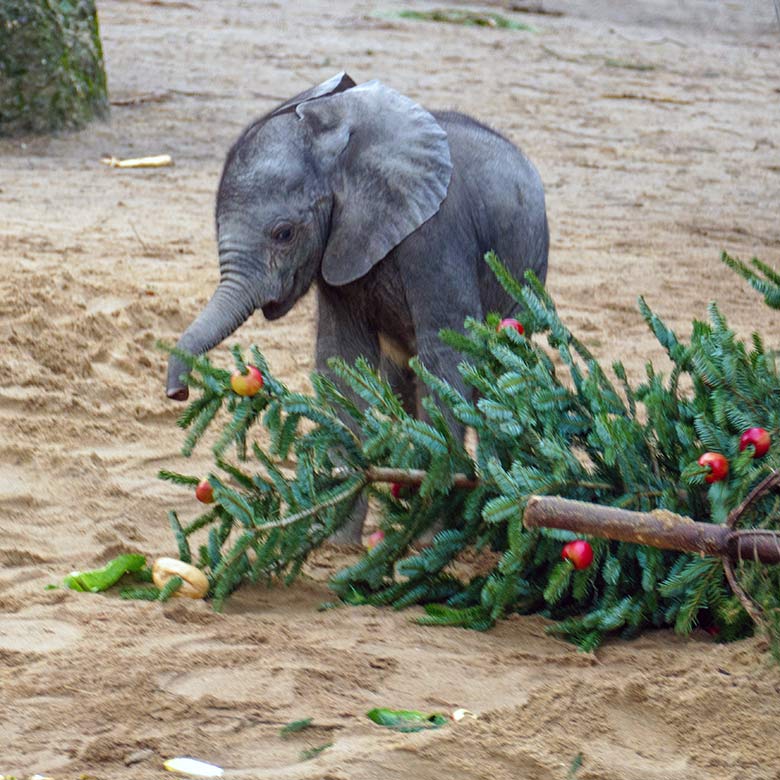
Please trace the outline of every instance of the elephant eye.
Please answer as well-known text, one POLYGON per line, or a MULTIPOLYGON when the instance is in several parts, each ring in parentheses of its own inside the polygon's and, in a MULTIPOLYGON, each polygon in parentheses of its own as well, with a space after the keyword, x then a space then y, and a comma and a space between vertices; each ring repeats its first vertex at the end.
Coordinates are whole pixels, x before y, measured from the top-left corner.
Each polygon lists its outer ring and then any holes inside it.
POLYGON ((289 242, 292 238, 294 234, 294 226, 288 222, 281 222, 274 226, 271 235, 274 240, 283 243, 289 242))

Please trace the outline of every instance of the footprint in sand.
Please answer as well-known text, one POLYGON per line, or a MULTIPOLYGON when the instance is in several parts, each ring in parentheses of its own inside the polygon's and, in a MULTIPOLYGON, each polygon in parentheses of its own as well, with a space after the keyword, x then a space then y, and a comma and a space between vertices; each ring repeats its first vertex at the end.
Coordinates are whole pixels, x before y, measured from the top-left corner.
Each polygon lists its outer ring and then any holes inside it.
POLYGON ((271 710, 289 707, 294 703, 294 674, 292 670, 280 667, 259 669, 242 669, 242 673, 237 676, 234 668, 215 668, 189 673, 161 677, 159 683, 161 688, 177 695, 196 700, 204 696, 211 696, 225 702, 231 703, 250 702, 262 704, 271 710))
POLYGON ((61 650, 76 641, 81 635, 81 630, 73 625, 59 620, 19 617, 4 618, 0 624, 0 650, 36 652, 44 652, 61 650))

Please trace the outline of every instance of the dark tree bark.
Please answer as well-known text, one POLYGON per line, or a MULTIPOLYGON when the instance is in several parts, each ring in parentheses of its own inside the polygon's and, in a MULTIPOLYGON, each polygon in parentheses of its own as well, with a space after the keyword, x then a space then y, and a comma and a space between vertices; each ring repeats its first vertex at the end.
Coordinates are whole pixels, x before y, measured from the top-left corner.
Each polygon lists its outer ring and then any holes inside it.
POLYGON ((103 56, 99 33, 95 0, 1 0, 0 5, 0 135, 52 132, 56 130, 80 128, 93 118, 106 116, 109 108, 103 56))

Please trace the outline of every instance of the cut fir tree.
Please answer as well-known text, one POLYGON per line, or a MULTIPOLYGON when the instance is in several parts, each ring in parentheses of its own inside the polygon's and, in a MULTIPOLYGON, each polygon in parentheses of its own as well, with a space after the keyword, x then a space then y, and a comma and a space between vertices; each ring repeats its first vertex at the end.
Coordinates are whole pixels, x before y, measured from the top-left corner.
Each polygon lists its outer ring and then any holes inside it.
MULTIPOLYGON (((590 651, 612 632, 628 637, 649 626, 672 626, 685 634, 697 624, 716 627, 724 640, 746 635, 753 627, 719 560, 639 545, 594 538, 587 540, 593 560, 580 568, 561 551, 578 537, 571 531, 523 528, 523 512, 531 495, 552 495, 637 511, 665 510, 707 523, 726 523, 756 485, 780 466, 779 448, 771 447, 759 458, 760 441, 742 445, 745 432, 760 428, 775 438, 780 427, 780 383, 774 363, 756 334, 748 346, 737 339, 714 304, 708 322, 694 322, 689 344, 684 343, 640 300, 641 313, 674 364, 666 378, 648 364, 646 381, 634 387, 618 361, 612 367, 616 382, 562 323, 548 294, 531 275, 521 286, 490 253, 485 260, 522 309, 522 327, 507 326, 494 314, 482 322, 467 320, 463 333, 443 332, 440 337, 463 354, 460 370, 473 395, 464 396, 413 360, 411 366, 430 389, 424 422, 407 415, 398 399, 365 361, 331 363, 340 384, 315 373, 311 395, 290 392, 271 372, 259 350, 251 348, 251 362, 264 380, 255 394, 239 394, 231 386, 231 372, 181 354, 194 372, 189 382, 198 392, 179 422, 188 432, 183 453, 190 454, 209 426, 218 428, 211 485, 215 504, 184 526, 170 513, 182 560, 196 563, 206 572, 216 608, 243 582, 292 581, 308 556, 345 522, 358 495, 369 492, 380 506, 382 538, 356 564, 333 575, 331 586, 342 601, 359 604, 426 607, 419 623, 485 629, 510 612, 539 612, 555 621, 549 630, 590 651), (469 548, 492 551, 497 561, 491 572, 460 579, 451 564, 469 548), (474 429, 478 444, 473 458, 449 427, 448 418, 474 429), (416 551, 412 542, 442 526, 428 547, 416 551), (699 462, 705 451, 720 457, 699 462), (200 541, 193 556, 191 539, 200 541)), ((776 568, 743 561, 738 576, 778 634, 780 582, 776 568)), ((777 530, 777 496, 770 490, 752 502, 740 520, 764 534, 777 530)), ((192 489, 200 479, 163 471, 160 476, 192 489)), ((243 355, 235 348, 236 373, 249 375, 243 355)))

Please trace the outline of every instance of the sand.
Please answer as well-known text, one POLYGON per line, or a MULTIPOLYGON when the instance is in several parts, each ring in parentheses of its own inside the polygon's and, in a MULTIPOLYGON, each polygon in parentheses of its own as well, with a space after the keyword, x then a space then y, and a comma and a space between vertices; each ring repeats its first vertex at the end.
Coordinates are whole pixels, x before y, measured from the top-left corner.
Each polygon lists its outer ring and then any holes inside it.
MULTIPOLYGON (((165 515, 171 507, 190 518, 195 510, 188 494, 155 478, 160 467, 199 472, 207 467, 204 453, 187 462, 179 456, 178 406, 164 398, 165 357, 153 347, 157 338, 174 341, 205 302, 217 279, 212 204, 224 154, 242 126, 278 101, 345 68, 357 81, 379 78, 430 107, 464 109, 506 133, 534 159, 546 184, 552 236, 549 286, 567 320, 601 359, 622 358, 636 380, 648 358, 663 364, 662 353, 635 310, 638 294, 683 334, 714 298, 742 336, 755 329, 776 337, 778 317, 717 260, 721 250, 780 264, 779 28, 770 2, 657 1, 640 4, 547 1, 543 9, 564 15, 510 14, 537 27, 536 34, 405 21, 391 16, 400 3, 108 0, 99 4, 110 89, 116 104, 110 121, 70 135, 0 141, 0 773, 113 779, 164 777, 163 759, 188 754, 219 764, 239 778, 410 778, 563 780, 580 752, 579 780, 767 779, 780 777, 780 676, 755 639, 721 646, 701 631, 688 639, 657 631, 630 642, 612 641, 592 656, 548 637, 541 617, 513 617, 487 633, 418 627, 409 612, 356 608, 315 611, 330 596, 324 580, 347 556, 325 549, 306 577, 290 588, 242 590, 219 616, 205 602, 130 603, 106 596, 43 589, 73 569, 96 567, 120 552, 175 554, 165 515), (372 724, 363 713, 376 706, 448 711, 462 706, 480 715, 432 733, 394 734, 372 724), (177 164, 160 170, 114 171, 98 163, 104 153, 122 157, 168 153, 177 164), (278 729, 289 720, 312 717, 314 727, 284 741, 278 729), (300 752, 329 743, 333 746, 306 762, 300 752)), ((260 345, 279 377, 303 390, 312 367, 313 305, 311 296, 274 324, 257 315, 232 340, 260 345)))

